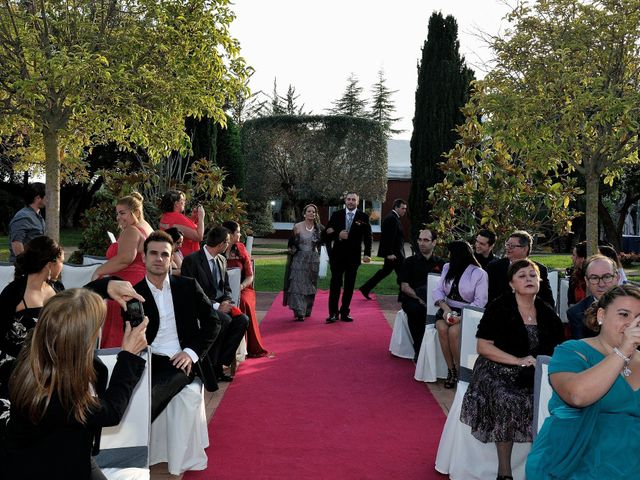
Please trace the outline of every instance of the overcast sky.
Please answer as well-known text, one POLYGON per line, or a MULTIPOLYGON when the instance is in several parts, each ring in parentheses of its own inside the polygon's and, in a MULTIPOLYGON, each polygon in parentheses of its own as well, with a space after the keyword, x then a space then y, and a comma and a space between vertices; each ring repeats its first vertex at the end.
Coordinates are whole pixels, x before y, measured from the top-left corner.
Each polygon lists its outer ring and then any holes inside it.
POLYGON ((397 0, 393 2, 377 0, 325 0, 318 2, 303 0, 235 0, 232 8, 237 16, 231 28, 232 33, 241 43, 242 54, 255 71, 250 83, 252 91, 262 90, 270 94, 276 77, 280 94, 285 95, 289 84, 294 86, 306 110, 321 115, 343 93, 351 72, 357 76, 367 98, 381 68, 385 71, 388 87, 399 91, 392 97, 397 107, 396 115, 403 118, 393 127, 406 130, 395 137, 410 139, 417 79, 417 63, 421 56, 421 49, 426 38, 429 17, 435 11, 454 16, 458 22, 461 53, 476 72, 477 79, 483 77, 482 64, 490 59, 491 54, 478 37, 478 31, 493 34, 503 31, 507 23, 502 19, 509 9, 502 0, 429 0, 425 1, 397 0))

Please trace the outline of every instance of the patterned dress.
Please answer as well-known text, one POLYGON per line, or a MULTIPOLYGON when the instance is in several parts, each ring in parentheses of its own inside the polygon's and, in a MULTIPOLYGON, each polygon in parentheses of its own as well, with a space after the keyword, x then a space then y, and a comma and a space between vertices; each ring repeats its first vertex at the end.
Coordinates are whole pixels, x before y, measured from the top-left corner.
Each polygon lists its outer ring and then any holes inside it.
POLYGON ((321 227, 316 226, 310 231, 303 229, 301 233, 293 236, 289 243, 290 248, 293 247, 294 253, 289 255, 287 270, 285 276, 284 305, 288 305, 296 317, 309 317, 311 314, 317 290, 317 283, 319 274, 320 256, 319 251, 320 247, 321 227))

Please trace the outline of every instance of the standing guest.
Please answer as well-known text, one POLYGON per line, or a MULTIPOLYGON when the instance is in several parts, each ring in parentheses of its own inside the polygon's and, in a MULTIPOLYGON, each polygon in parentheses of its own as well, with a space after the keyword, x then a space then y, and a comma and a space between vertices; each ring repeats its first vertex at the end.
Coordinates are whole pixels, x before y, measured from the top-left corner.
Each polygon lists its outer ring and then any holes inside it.
POLYGON ((406 313, 414 347, 414 362, 418 356, 425 330, 427 291, 427 278, 429 273, 441 273, 445 263, 443 259, 433 254, 437 241, 437 232, 425 229, 419 232, 417 241, 419 252, 407 258, 402 267, 398 279, 400 286, 399 300, 402 306, 402 310, 406 313))
POLYGON ((495 442, 498 456, 497 480, 512 480, 511 457, 513 443, 531 442, 532 438, 533 396, 534 370, 537 355, 550 355, 556 345, 563 341, 563 329, 561 321, 552 308, 537 296, 540 285, 540 273, 537 265, 528 259, 514 261, 509 267, 507 275, 511 291, 506 292, 494 302, 489 303, 479 324, 477 334, 477 351, 479 356, 475 363, 471 381, 463 399, 460 421, 470 426, 474 437, 484 443, 495 442))
MULTIPOLYGON (((532 245, 532 237, 527 231, 514 231, 505 244, 505 258, 495 260, 485 267, 489 277, 489 302, 493 301, 501 295, 509 290, 509 283, 507 273, 510 265, 517 260, 528 259, 532 245)), ((553 307, 555 306, 553 295, 548 278, 547 270, 545 266, 535 261, 540 273, 541 281, 539 295, 541 299, 553 307)))
POLYGON ((361 258, 364 263, 369 263, 371 254, 372 238, 371 226, 367 214, 357 209, 359 198, 356 193, 351 192, 346 194, 345 203, 346 208, 333 213, 327 225, 325 232, 328 245, 331 276, 329 302, 329 316, 325 323, 334 323, 339 319, 345 322, 352 322, 354 318, 350 317, 350 305, 358 269, 361 263, 361 258), (344 283, 340 308, 339 307, 340 293, 344 283), (364 256, 362 256, 362 244, 364 244, 364 256))
POLYGON ((17 256, 15 264, 15 280, 8 284, 0 294, 0 310, 4 315, 0 321, 0 398, 7 398, 6 390, 10 374, 14 363, 29 331, 34 328, 43 305, 58 292, 64 290, 64 286, 58 281, 64 259, 64 250, 52 239, 46 236, 41 236, 33 239, 26 246, 23 252, 17 256))
POLYGON ((568 301, 569 307, 576 304, 582 300, 587 296, 587 286, 585 280, 585 273, 583 266, 587 256, 587 249, 586 240, 575 245, 572 251, 572 267, 568 269, 566 273, 569 278, 568 301))
POLYGON ((45 207, 45 185, 40 182, 36 182, 26 187, 23 197, 25 203, 25 207, 18 211, 10 221, 8 229, 9 233, 9 262, 14 263, 18 254, 23 252, 26 244, 33 238, 44 235, 45 229, 45 222, 43 218, 40 214, 40 210, 45 207))
POLYGON ((215 373, 218 381, 232 381, 234 377, 225 373, 223 367, 231 365, 235 360, 236 351, 248 328, 249 318, 233 305, 227 271, 227 263, 224 253, 230 244, 230 231, 221 226, 209 230, 206 239, 206 243, 202 249, 185 257, 182 266, 182 276, 190 277, 195 279, 211 302, 221 324, 221 331, 211 349, 209 356, 212 360, 215 373))
POLYGON ((184 258, 180 250, 183 244, 184 238, 183 234, 175 227, 171 227, 164 231, 170 235, 174 243, 174 250, 172 255, 171 266, 171 274, 178 276, 181 274, 181 270, 182 262, 184 258))
POLYGON ((599 245, 598 247, 599 253, 610 258, 615 262, 617 266, 618 276, 618 284, 622 285, 628 283, 628 280, 621 262, 619 255, 616 250, 612 247, 608 245, 599 245))
POLYGON ((483 229, 477 232, 474 245, 475 255, 481 267, 486 270, 487 265, 491 262, 496 259, 493 250, 496 239, 495 233, 487 229, 483 229))
POLYGON ((323 233, 323 227, 320 223, 317 208, 313 203, 304 207, 303 211, 304 219, 294 225, 288 244, 288 250, 287 265, 285 271, 283 305, 288 306, 293 312, 296 321, 304 321, 304 317, 310 317, 315 299, 319 273, 321 240, 323 233))
MULTIPOLYGON (((116 242, 110 245, 106 253, 108 260, 96 269, 92 278, 96 279, 105 276, 115 276, 134 285, 141 281, 145 274, 145 265, 142 257, 145 240, 153 230, 149 224, 145 221, 143 211, 143 198, 139 193, 135 192, 118 200, 116 206, 116 218, 121 232, 116 242)), ((101 348, 115 347, 121 344, 124 327, 120 306, 112 301, 108 301, 108 310, 101 338, 101 348)))
POLYGON ((394 270, 397 277, 405 257, 403 229, 400 219, 406 214, 407 208, 407 203, 401 199, 396 199, 393 204, 393 208, 383 221, 381 227, 381 235, 378 253, 378 256, 384 259, 383 267, 380 269, 366 282, 359 289, 363 296, 369 300, 371 299, 369 294, 381 280, 385 278, 394 270))
POLYGON ((579 339, 597 336, 597 331, 590 329, 585 322, 585 314, 589 307, 595 302, 611 287, 618 283, 618 272, 616 266, 615 261, 608 257, 599 254, 589 257, 584 264, 584 279, 588 287, 590 294, 567 310, 567 316, 572 339, 579 339))
POLYGON ((249 357, 261 357, 267 355, 268 351, 262 346, 262 339, 257 318, 256 309, 256 295, 253 286, 254 276, 251 257, 247 251, 244 244, 240 241, 241 235, 240 225, 234 221, 226 221, 221 225, 230 231, 230 243, 225 253, 227 261, 227 269, 232 268, 239 268, 241 272, 240 294, 238 307, 249 319, 249 323, 247 331, 247 352, 249 357))
POLYGON ((448 376, 444 383, 444 388, 452 388, 456 386, 460 361, 460 325, 462 308, 469 306, 484 308, 487 302, 488 290, 488 275, 480 266, 473 253, 471 246, 465 241, 457 240, 449 243, 448 248, 450 253, 449 262, 444 265, 440 279, 433 293, 433 301, 439 308, 436 323, 440 343, 448 369, 448 376))
POLYGON ((599 332, 597 337, 566 342, 556 348, 548 368, 549 378, 553 391, 549 404, 549 414, 536 438, 526 463, 526 476, 527 480, 566 479, 595 480, 606 479, 635 480, 640 470, 640 458, 636 453, 640 448, 640 355, 637 350, 640 343, 640 288, 628 284, 620 286, 615 285, 605 292, 589 310, 587 322, 591 328, 599 332))
POLYGON ((47 478, 100 479, 106 478, 92 459, 92 450, 96 448, 101 427, 117 425, 124 414, 135 386, 143 373, 145 361, 137 354, 146 347, 145 332, 147 320, 133 329, 127 324, 120 352, 107 389, 108 372, 103 363, 94 356, 95 345, 106 311, 101 296, 84 289, 70 289, 51 298, 42 310, 32 335, 20 353, 10 384, 11 411, 5 434, 0 436, 0 478, 31 480, 47 478))
POLYGON ((204 227, 205 215, 204 208, 200 205, 195 209, 191 219, 184 215, 186 200, 185 193, 175 190, 169 190, 163 196, 160 203, 160 208, 163 213, 160 219, 159 226, 163 230, 173 227, 177 228, 184 236, 183 244, 180 249, 183 257, 200 250, 200 243, 204 237, 204 227))

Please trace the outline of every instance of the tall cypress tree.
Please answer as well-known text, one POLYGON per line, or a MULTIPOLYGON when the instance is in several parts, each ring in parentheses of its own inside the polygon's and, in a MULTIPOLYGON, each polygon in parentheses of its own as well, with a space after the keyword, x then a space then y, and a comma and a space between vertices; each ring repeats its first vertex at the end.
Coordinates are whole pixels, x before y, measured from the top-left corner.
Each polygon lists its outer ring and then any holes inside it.
POLYGON ((411 143, 411 189, 409 199, 409 210, 411 221, 412 239, 416 238, 419 230, 430 220, 430 207, 427 202, 427 188, 442 180, 443 176, 438 167, 443 155, 453 147, 458 137, 454 130, 455 126, 464 122, 464 117, 460 109, 469 99, 469 84, 474 78, 473 71, 468 68, 459 53, 458 28, 455 18, 449 15, 445 19, 440 12, 434 12, 429 19, 428 35, 422 49, 422 58, 418 66, 418 77, 411 143))

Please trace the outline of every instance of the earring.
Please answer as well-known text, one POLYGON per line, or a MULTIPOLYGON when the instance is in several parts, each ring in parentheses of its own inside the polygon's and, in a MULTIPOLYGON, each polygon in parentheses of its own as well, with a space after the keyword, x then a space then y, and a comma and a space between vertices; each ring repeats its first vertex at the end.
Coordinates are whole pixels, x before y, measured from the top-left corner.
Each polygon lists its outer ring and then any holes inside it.
POLYGON ((48 276, 47 280, 50 281, 51 279, 51 269, 49 268, 48 272, 48 276))
POLYGON ((515 294, 515 289, 514 288, 511 289, 513 294, 514 292, 515 294))

